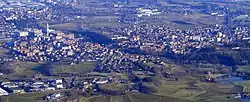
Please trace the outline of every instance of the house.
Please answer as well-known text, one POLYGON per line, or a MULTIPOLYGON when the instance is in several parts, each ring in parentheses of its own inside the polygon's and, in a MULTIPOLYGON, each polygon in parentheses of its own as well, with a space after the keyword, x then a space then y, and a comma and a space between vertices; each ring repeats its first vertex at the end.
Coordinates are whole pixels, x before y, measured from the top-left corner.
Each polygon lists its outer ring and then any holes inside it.
POLYGON ((11 89, 12 93, 16 94, 20 94, 25 93, 25 90, 20 88, 13 88, 11 89))
POLYGON ((60 84, 56 85, 57 90, 58 89, 62 89, 63 87, 64 89, 63 84, 60 84))
POLYGON ((56 79, 56 84, 60 84, 64 82, 60 79, 58 79, 57 81, 56 79))
POLYGON ((62 98, 64 96, 60 93, 55 93, 57 94, 52 94, 47 96, 46 98, 49 100, 54 100, 55 99, 62 98))
POLYGON ((101 84, 105 84, 109 82, 109 80, 105 78, 95 78, 92 82, 92 83, 101 84))
POLYGON ((104 84, 108 83, 108 80, 105 80, 101 81, 96 81, 97 84, 104 84))
POLYGON ((48 91, 54 91, 55 89, 55 87, 46 87, 45 90, 48 91))
POLYGON ((15 88, 19 86, 15 83, 11 82, 2 82, 2 84, 1 85, 6 88, 15 88))
POLYGON ((20 32, 19 35, 20 36, 22 37, 23 35, 23 37, 28 36, 29 33, 24 31, 22 32, 20 32))

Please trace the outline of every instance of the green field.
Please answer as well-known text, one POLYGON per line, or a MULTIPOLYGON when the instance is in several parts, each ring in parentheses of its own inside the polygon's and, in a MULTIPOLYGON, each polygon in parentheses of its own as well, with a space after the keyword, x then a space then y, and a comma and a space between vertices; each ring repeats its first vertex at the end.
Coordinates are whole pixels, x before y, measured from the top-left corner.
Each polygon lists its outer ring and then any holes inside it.
POLYGON ((108 84, 100 85, 100 88, 103 89, 115 91, 122 91, 122 92, 126 90, 127 89, 127 85, 123 84, 110 83, 108 84))
MULTIPOLYGON (((21 78, 24 79, 30 79, 38 77, 43 78, 47 77, 45 76, 43 76, 39 70, 40 69, 35 69, 39 67, 46 68, 42 66, 42 64, 43 63, 31 62, 19 62, 20 64, 16 66, 14 72, 6 75, 0 76, 0 80, 17 80, 21 78)), ((94 62, 83 62, 79 64, 69 65, 53 65, 54 73, 55 74, 67 73, 72 74, 80 74, 89 72, 93 70, 94 67, 95 69, 96 63, 94 62)), ((49 75, 48 77, 50 77, 49 75)))
POLYGON ((120 76, 121 80, 122 79, 128 80, 128 74, 126 73, 116 73, 117 76, 120 76))
POLYGON ((206 101, 215 100, 211 102, 231 101, 233 102, 236 101, 236 102, 239 101, 232 98, 227 99, 227 94, 233 87, 233 85, 222 85, 214 83, 208 83, 199 81, 197 78, 189 77, 186 77, 179 79, 179 81, 170 81, 163 85, 159 87, 158 92, 159 93, 155 93, 155 94, 163 96, 175 97, 178 98, 191 101, 200 101, 198 100, 206 101), (214 101, 216 100, 221 100, 219 101, 214 101))
POLYGON ((78 27, 77 23, 72 23, 74 22, 70 23, 66 23, 54 24, 50 26, 50 28, 57 29, 61 29, 68 30, 77 29, 78 27))
POLYGON ((60 90, 56 91, 42 92, 36 92, 21 94, 19 94, 7 96, 8 102, 48 102, 45 100, 43 100, 43 97, 48 95, 51 94, 62 92, 66 91, 67 90, 60 90))
POLYGON ((250 81, 244 81, 240 82, 235 82, 234 84, 236 85, 240 85, 244 86, 244 91, 249 92, 250 92, 250 81))
MULTIPOLYGON (((235 99, 229 95, 226 94, 232 89, 233 85, 222 85, 215 83, 209 83, 198 81, 197 78, 191 77, 184 77, 179 79, 179 81, 166 81, 164 85, 162 85, 157 88, 158 92, 150 94, 134 93, 128 93, 124 95, 111 96, 109 95, 105 96, 101 95, 89 97, 78 97, 81 98, 81 102, 240 102, 239 100, 235 99), (229 98, 227 97, 230 96, 229 98)), ((9 98, 10 102, 42 102, 41 97, 49 93, 31 93, 27 94, 10 96, 9 98)), ((112 90, 124 90, 126 86, 127 85, 115 84, 106 84, 99 86, 102 88, 112 90)))
POLYGON ((30 93, 19 95, 12 95, 8 97, 9 102, 43 102, 47 102, 45 100, 43 101, 42 98, 44 96, 52 93, 54 92, 42 92, 38 93, 30 93))
POLYGON ((187 100, 185 100, 171 97, 155 95, 142 94, 138 93, 131 93, 133 94, 129 94, 117 96, 99 96, 86 99, 83 99, 82 102, 190 102, 187 100))
MULTIPOLYGON (((50 26, 50 28, 64 30, 77 30, 83 26, 92 27, 110 27, 119 26, 123 25, 118 22, 120 18, 119 16, 87 16, 89 17, 85 17, 85 19, 80 21, 75 21, 63 22, 57 21, 59 22, 54 21, 56 22, 49 22, 50 26)), ((40 24, 40 26, 46 27, 45 26, 44 24, 48 22, 45 22, 41 21, 40 24)))
MULTIPOLYGON (((147 15, 137 19, 141 19, 135 24, 139 26, 142 25, 167 25, 171 28, 188 29, 204 27, 213 25, 218 24, 223 24, 224 22, 224 18, 222 17, 217 17, 213 16, 200 12, 194 12, 191 14, 187 15, 176 13, 172 13, 170 14, 166 12, 163 12, 163 13, 159 15, 155 15, 148 17, 147 15), (176 23, 172 21, 177 21, 189 23, 190 24, 186 24, 176 23)), ((76 30, 82 26, 80 25, 86 26, 88 30, 89 29, 97 27, 124 27, 134 25, 133 23, 126 23, 118 22, 124 20, 122 16, 106 15, 94 15, 92 16, 86 16, 83 20, 79 21, 75 21, 61 22, 60 21, 56 22, 57 21, 53 22, 50 23, 50 27, 54 29, 69 30, 76 30)), ((162 5, 173 6, 182 6, 178 4, 167 4, 169 3, 162 1, 164 0, 160 0, 160 1, 162 5)), ((199 5, 199 2, 195 3, 191 2, 187 2, 187 4, 190 4, 199 5)), ((130 15, 132 19, 133 18, 138 18, 134 16, 136 15, 130 15)), ((40 22, 43 23, 45 22, 40 22)))
POLYGON ((94 62, 80 62, 82 63, 71 65, 54 65, 53 68, 54 66, 54 71, 56 74, 65 73, 75 74, 86 73, 92 71, 92 69, 96 67, 96 63, 94 62))
POLYGON ((248 72, 249 74, 250 70, 250 66, 238 66, 238 67, 237 71, 248 72))
POLYGON ((11 79, 9 80, 14 80, 22 78, 26 79, 27 78, 34 78, 35 75, 38 74, 35 70, 33 70, 34 68, 39 66, 40 64, 41 63, 33 62, 17 62, 19 63, 16 67, 13 73, 11 73, 7 75, 1 76, 0 80, 1 79, 2 80, 11 79))

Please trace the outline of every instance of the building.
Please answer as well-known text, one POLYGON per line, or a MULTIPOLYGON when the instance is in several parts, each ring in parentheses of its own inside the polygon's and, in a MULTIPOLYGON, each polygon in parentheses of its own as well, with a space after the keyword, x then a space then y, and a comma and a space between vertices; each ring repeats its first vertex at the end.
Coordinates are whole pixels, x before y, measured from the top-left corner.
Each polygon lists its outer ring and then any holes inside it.
POLYGON ((49 100, 54 100, 55 99, 62 98, 64 96, 60 93, 55 93, 57 94, 52 94, 47 96, 46 98, 49 100))
POLYGON ((25 90, 20 88, 13 88, 11 89, 14 94, 20 94, 25 93, 25 90))
POLYGON ((9 93, 3 89, 1 87, 0 89, 0 96, 9 95, 9 93))
POLYGON ((62 84, 64 82, 60 79, 58 79, 57 81, 56 79, 56 84, 62 84))
POLYGON ((29 33, 24 31, 25 32, 20 32, 19 36, 23 37, 28 36, 29 33))
POLYGON ((63 87, 64 89, 63 84, 60 84, 56 85, 56 88, 59 89, 63 89, 63 87))

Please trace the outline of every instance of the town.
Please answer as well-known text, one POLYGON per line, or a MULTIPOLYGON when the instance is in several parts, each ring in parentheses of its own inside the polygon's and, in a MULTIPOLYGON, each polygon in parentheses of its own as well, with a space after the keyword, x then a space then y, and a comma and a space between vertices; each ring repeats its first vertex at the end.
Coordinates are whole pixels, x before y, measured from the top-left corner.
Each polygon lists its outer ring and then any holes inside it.
POLYGON ((225 0, 220 1, 200 0, 191 1, 185 0, 139 0, 137 1, 129 0, 27 0, 1 0, 0 6, 0 102, 17 102, 20 100, 27 102, 32 102, 36 101, 43 102, 77 102, 100 102, 104 101, 135 102, 154 101, 161 102, 170 101, 177 102, 210 101, 217 102, 228 101, 232 102, 249 101, 249 84, 250 74, 249 69, 250 59, 249 55, 250 30, 249 21, 250 5, 249 1, 225 0))

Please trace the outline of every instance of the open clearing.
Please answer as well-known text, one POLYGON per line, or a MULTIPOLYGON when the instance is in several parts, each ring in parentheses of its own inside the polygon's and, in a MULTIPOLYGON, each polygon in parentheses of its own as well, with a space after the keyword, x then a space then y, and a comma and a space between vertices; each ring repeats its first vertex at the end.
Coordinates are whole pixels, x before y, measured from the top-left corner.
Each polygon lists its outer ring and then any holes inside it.
POLYGON ((167 83, 159 87, 158 92, 159 93, 155 93, 155 94, 163 96, 174 97, 179 98, 190 101, 208 101, 213 100, 212 102, 230 101, 234 102, 238 102, 239 101, 233 98, 224 98, 227 97, 226 93, 228 93, 233 87, 233 85, 222 85, 214 83, 210 83, 202 82, 192 77, 185 77, 180 79, 178 80, 180 81, 172 81, 167 84, 167 83))
POLYGON ((10 80, 14 80, 22 78, 24 79, 29 78, 34 78, 34 76, 38 73, 34 70, 33 70, 34 68, 39 66, 40 64, 41 63, 33 62, 28 62, 24 61, 26 62, 19 62, 18 61, 19 65, 17 65, 13 73, 7 74, 9 75, 4 75, 0 77, 1 80, 6 80, 6 79, 10 80))
POLYGON ((190 101, 186 100, 170 97, 164 96, 152 95, 136 93, 131 93, 133 94, 129 94, 117 96, 101 96, 90 98, 86 100, 87 99, 82 100, 82 102, 188 102, 190 101))
POLYGON ((71 65, 57 65, 53 66, 54 68, 54 72, 57 74, 64 73, 75 74, 86 73, 92 71, 92 69, 96 67, 96 63, 94 62, 80 62, 82 63, 71 65))
POLYGON ((250 72, 250 66, 238 66, 238 67, 237 71, 248 72, 250 72))

